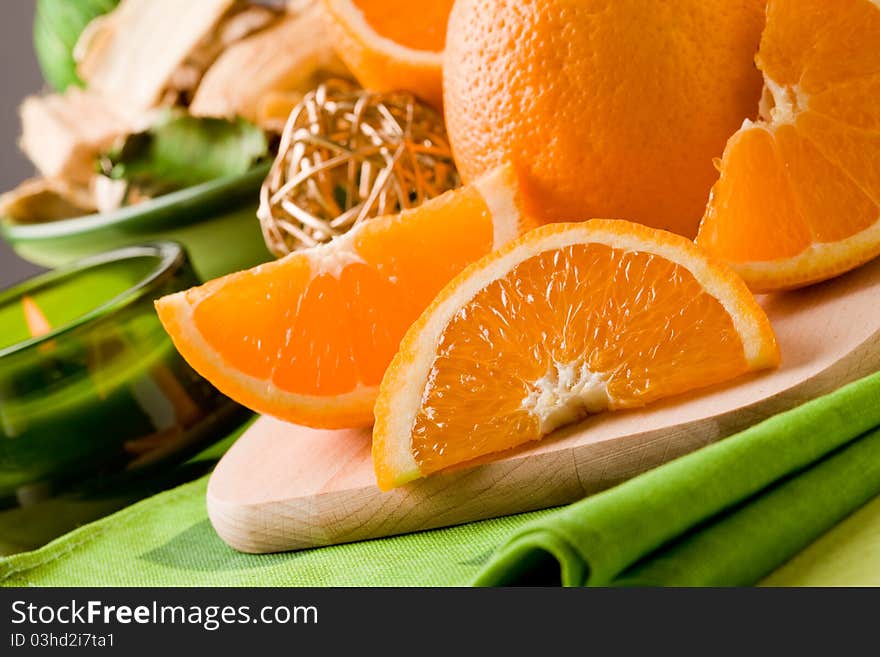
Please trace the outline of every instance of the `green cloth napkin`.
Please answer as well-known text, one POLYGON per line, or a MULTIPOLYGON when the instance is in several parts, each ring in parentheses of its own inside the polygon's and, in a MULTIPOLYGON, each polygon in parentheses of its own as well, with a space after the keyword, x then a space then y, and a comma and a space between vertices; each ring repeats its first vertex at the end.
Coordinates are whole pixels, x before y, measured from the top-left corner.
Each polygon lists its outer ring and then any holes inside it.
POLYGON ((848 515, 880 493, 880 429, 880 374, 875 374, 707 447, 545 517, 518 533, 501 549, 475 581, 479 585, 561 581, 564 585, 689 586, 730 586, 754 584, 848 515))
POLYGON ((536 517, 537 513, 507 517, 438 530, 291 553, 256 555, 238 553, 225 545, 212 529, 205 510, 206 477, 158 495, 94 523, 85 526, 40 549, 0 560, 0 583, 5 586, 451 586, 466 586, 493 552, 507 537, 536 517))
POLYGON ((880 375, 876 375, 642 476, 615 489, 562 509, 517 515, 450 528, 286 554, 245 555, 228 548, 212 530, 205 511, 206 478, 170 490, 75 531, 38 550, 0 560, 0 584, 7 586, 87 585, 110 586, 454 586, 508 580, 515 574, 544 582, 559 580, 561 569, 567 582, 604 581, 625 584, 752 583, 781 563, 762 583, 770 585, 880 585, 880 497, 876 498, 783 564, 789 556, 869 498, 872 484, 880 494, 877 469, 880 459, 877 434, 869 431, 880 424, 880 375), (526 561, 511 561, 516 544, 552 536, 520 554, 526 561), (608 512, 578 516, 589 503, 608 512), (553 550, 560 562, 541 556, 553 550), (607 500, 622 500, 616 511, 607 500), (605 524, 584 525, 591 517, 605 524))

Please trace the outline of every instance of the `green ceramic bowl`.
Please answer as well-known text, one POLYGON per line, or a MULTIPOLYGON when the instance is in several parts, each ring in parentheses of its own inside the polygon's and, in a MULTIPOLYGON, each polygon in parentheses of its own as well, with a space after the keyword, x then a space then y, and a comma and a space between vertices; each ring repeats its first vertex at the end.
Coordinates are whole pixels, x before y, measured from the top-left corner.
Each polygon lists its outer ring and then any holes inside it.
POLYGON ((54 268, 96 253, 139 242, 169 239, 183 244, 197 273, 203 281, 231 272, 247 268, 272 259, 264 244, 256 212, 260 186, 268 170, 268 165, 262 165, 242 176, 220 179, 168 194, 135 206, 127 207, 111 212, 37 224, 18 224, 0 217, 0 233, 22 258, 39 265, 54 268))

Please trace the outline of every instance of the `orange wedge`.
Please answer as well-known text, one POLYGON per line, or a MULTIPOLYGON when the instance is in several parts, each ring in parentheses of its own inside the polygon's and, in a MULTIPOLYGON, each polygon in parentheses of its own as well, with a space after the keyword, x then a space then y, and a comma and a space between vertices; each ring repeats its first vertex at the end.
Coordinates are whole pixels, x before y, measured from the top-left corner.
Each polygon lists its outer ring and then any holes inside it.
POLYGON ((387 489, 434 472, 543 437, 556 428, 595 412, 639 407, 664 397, 716 384, 753 370, 777 366, 780 356, 768 318, 740 278, 680 236, 624 221, 595 220, 579 223, 542 226, 469 267, 446 286, 408 331, 384 377, 376 406, 372 456, 380 488, 387 489))
POLYGON ((760 121, 748 122, 729 140, 721 164, 721 176, 713 190, 696 242, 731 265, 755 291, 768 291, 797 287, 829 278, 860 265, 880 254, 880 4, 870 0, 769 0, 767 22, 757 61, 766 81, 760 121))
POLYGON ((316 427, 336 428, 371 424, 378 385, 406 330, 439 290, 467 265, 513 239, 531 225, 522 213, 517 181, 510 168, 502 167, 470 186, 450 191, 400 215, 374 218, 328 244, 292 254, 277 261, 211 281, 205 285, 159 299, 156 304, 160 319, 184 358, 221 391, 251 409, 290 421, 316 427))
POLYGON ((379 91, 409 91, 435 106, 440 108, 442 96, 442 56, 445 45, 447 22, 454 0, 422 0, 415 2, 408 0, 324 0, 328 16, 328 28, 337 53, 364 87, 379 91))

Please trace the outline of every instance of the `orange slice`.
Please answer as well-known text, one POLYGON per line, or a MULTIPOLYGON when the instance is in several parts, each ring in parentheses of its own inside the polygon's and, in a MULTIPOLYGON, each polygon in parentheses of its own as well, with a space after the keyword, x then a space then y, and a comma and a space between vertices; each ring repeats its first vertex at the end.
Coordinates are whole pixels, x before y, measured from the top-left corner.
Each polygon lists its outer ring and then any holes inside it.
POLYGON ((668 396, 726 381, 753 370, 776 366, 780 356, 769 320, 740 278, 680 236, 624 221, 595 220, 582 223, 543 226, 474 264, 448 284, 407 333, 384 378, 376 404, 373 437, 373 459, 379 486, 384 490, 439 470, 543 437, 556 428, 591 413, 637 407, 668 396))
POLYGON ((440 108, 442 95, 442 55, 445 45, 447 22, 454 0, 427 0, 416 2, 409 0, 324 0, 328 16, 329 31, 337 53, 364 87, 379 91, 408 90, 434 106, 440 108))
POLYGON ((761 121, 748 122, 728 141, 721 164, 721 176, 713 190, 696 242, 731 265, 754 290, 767 291, 796 287, 823 280, 849 270, 880 254, 880 32, 880 4, 868 0, 770 0, 768 18, 757 61, 766 81, 761 121))
POLYGON ((511 168, 502 167, 470 186, 450 191, 400 215, 376 218, 362 224, 332 242, 162 298, 156 304, 159 316, 179 351, 194 368, 227 395, 255 411, 314 427, 335 428, 370 424, 379 383, 406 330, 439 290, 468 264, 518 236, 531 224, 521 213, 518 186, 511 168))

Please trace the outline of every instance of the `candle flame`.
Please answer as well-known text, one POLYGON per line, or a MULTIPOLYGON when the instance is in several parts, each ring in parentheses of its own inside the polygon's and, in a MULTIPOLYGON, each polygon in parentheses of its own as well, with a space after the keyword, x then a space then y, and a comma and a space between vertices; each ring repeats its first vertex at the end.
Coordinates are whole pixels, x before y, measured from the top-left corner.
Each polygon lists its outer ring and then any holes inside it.
POLYGON ((21 302, 29 332, 32 337, 38 337, 51 332, 52 328, 45 315, 33 299, 30 296, 24 295, 21 302))

